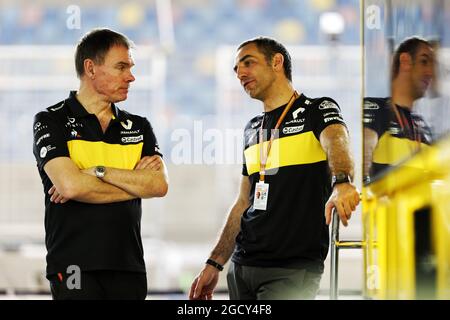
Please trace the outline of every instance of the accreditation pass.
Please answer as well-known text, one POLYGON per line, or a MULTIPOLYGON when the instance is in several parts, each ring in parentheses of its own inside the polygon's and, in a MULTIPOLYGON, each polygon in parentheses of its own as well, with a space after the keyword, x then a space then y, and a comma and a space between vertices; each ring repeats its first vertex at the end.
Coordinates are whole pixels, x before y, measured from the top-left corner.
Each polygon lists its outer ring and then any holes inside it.
POLYGON ((256 183, 253 207, 258 210, 267 210, 267 205, 269 190, 269 184, 262 181, 260 181, 256 183))

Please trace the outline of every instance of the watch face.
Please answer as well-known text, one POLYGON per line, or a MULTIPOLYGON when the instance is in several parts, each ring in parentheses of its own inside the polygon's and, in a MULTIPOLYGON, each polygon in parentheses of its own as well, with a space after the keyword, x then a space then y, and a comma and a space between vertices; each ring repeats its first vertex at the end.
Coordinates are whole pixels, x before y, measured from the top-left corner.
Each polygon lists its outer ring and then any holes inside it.
POLYGON ((336 181, 348 180, 348 176, 346 174, 340 173, 341 174, 337 174, 335 177, 336 181))
POLYGON ((105 173, 105 167, 103 166, 97 166, 95 172, 97 177, 101 178, 104 177, 105 173))

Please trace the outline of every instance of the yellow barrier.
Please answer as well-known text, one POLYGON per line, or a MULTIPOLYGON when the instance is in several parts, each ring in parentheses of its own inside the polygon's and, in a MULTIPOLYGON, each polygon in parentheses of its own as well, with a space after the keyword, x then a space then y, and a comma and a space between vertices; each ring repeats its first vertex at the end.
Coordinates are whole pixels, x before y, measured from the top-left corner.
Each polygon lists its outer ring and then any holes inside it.
POLYGON ((363 242, 365 274, 365 282, 364 295, 369 298, 382 299, 450 299, 450 137, 422 151, 389 172, 384 176, 363 188, 363 242))

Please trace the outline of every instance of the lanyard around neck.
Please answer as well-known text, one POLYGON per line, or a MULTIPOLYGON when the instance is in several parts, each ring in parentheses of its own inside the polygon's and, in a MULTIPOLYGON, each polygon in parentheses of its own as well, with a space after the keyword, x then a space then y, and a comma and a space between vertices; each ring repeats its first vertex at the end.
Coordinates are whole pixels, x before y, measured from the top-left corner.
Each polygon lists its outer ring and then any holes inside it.
POLYGON ((275 128, 272 130, 270 139, 267 145, 266 153, 264 151, 263 130, 264 120, 264 116, 263 118, 259 132, 260 154, 260 181, 264 182, 265 176, 265 172, 266 164, 275 134, 274 134, 277 130, 281 124, 289 110, 299 96, 296 90, 294 92, 280 117, 277 122, 275 128))
POLYGON ((398 109, 399 107, 394 103, 392 103, 394 111, 395 114, 398 122, 401 128, 403 133, 405 134, 405 123, 408 127, 408 131, 412 131, 414 141, 417 143, 417 149, 421 149, 421 142, 420 133, 418 129, 415 125, 411 115, 411 125, 412 127, 409 126, 408 121, 404 115, 401 115, 398 109))

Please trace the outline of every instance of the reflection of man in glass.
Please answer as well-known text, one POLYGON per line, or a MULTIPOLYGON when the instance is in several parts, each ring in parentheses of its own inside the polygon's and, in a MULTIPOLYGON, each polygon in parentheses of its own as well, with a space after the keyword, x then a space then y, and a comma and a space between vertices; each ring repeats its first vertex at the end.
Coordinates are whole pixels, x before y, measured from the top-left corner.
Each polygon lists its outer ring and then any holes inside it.
POLYGON ((430 85, 434 72, 434 53, 430 43, 418 37, 413 37, 405 40, 400 44, 394 54, 392 68, 392 81, 391 90, 392 96, 387 98, 364 98, 364 174, 366 182, 370 181, 369 176, 374 176, 384 169, 400 162, 432 141, 431 131, 422 117, 412 111, 414 102, 423 96, 430 85))

